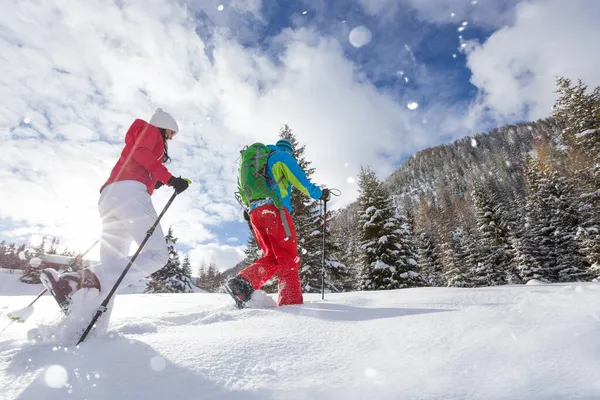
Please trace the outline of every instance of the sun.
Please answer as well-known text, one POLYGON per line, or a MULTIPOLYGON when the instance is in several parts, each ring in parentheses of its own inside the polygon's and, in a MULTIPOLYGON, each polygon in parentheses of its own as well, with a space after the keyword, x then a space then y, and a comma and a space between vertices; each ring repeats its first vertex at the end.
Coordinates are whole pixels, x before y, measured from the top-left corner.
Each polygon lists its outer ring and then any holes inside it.
POLYGON ((100 219, 92 220, 82 223, 81 220, 73 219, 61 225, 60 229, 62 234, 61 247, 77 253, 81 253, 88 251, 84 258, 88 260, 97 261, 99 260, 99 251, 100 245, 99 241, 101 233, 101 224, 100 219))

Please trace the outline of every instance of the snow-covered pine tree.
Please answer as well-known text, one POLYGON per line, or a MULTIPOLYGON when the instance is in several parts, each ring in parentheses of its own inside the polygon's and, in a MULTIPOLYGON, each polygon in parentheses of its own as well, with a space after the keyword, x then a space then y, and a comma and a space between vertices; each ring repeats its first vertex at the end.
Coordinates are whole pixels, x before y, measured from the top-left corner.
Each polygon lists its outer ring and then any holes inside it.
POLYGON ((208 265, 206 272, 206 284, 207 282, 206 290, 210 292, 217 292, 222 284, 219 271, 214 262, 215 261, 211 261, 208 265))
POLYGON ((180 262, 178 251, 175 247, 177 240, 174 236, 172 228, 170 226, 168 232, 165 238, 169 254, 169 260, 165 266, 151 275, 145 291, 147 293, 189 293, 193 292, 192 285, 191 270, 188 268, 183 268, 180 262))
POLYGON ((524 253, 527 257, 532 256, 533 262, 519 265, 520 273, 524 280, 535 275, 540 280, 546 282, 557 282, 556 267, 556 257, 554 241, 554 230, 550 218, 553 208, 548 202, 548 193, 550 184, 543 174, 538 161, 536 157, 532 157, 529 161, 525 172, 527 188, 527 193, 525 205, 525 228, 519 235, 520 240, 523 245, 519 248, 521 252, 531 251, 531 254, 524 253), (528 265, 533 265, 533 269, 529 269, 528 265))
POLYGON ((486 189, 479 183, 475 183, 472 192, 472 199, 476 209, 477 225, 481 238, 480 242, 478 246, 481 256, 476 267, 472 272, 474 281, 477 286, 493 286, 506 284, 512 270, 513 258, 511 243, 508 230, 508 224, 503 215, 501 204, 493 193, 486 189))
POLYGON ((47 252, 47 254, 58 254, 58 248, 60 241, 58 238, 54 237, 53 236, 52 242, 51 240, 50 246, 47 252))
POLYGON ((421 274, 429 286, 438 287, 442 287, 446 286, 446 280, 444 276, 444 272, 442 263, 437 251, 436 245, 431 235, 426 232, 419 233, 418 258, 418 265, 421 274))
POLYGON ((442 257, 445 267, 444 277, 449 287, 474 287, 472 271, 476 266, 476 259, 479 253, 473 248, 476 241, 472 240, 470 235, 463 228, 456 228, 450 234, 448 240, 443 241, 441 247, 442 257))
POLYGON ((554 235, 557 260, 556 265, 558 280, 561 282, 584 281, 589 281, 593 279, 593 274, 590 269, 590 265, 586 260, 576 235, 581 224, 581 217, 578 211, 576 199, 574 195, 575 189, 567 177, 561 176, 554 170, 549 177, 550 182, 552 182, 554 210, 552 215, 551 222, 555 229, 554 235))
POLYGON ((259 247, 257 242, 252 232, 250 232, 244 252, 245 256, 242 262, 244 264, 244 268, 252 264, 258 260, 262 255, 262 251, 259 247))
MULTIPOLYGON (((325 234, 325 267, 324 271, 325 275, 325 290, 329 290, 333 292, 338 292, 350 290, 352 278, 350 270, 344 262, 338 258, 339 250, 337 246, 336 238, 332 235, 331 224, 334 214, 331 210, 327 210, 327 228, 325 234)), ((318 232, 321 239, 320 253, 321 261, 323 260, 322 256, 323 246, 323 232, 318 232)), ((322 226, 323 222, 323 211, 319 215, 322 226)), ((321 291, 321 285, 317 288, 321 291)))
POLYGON ((579 229, 577 235, 582 251, 585 256, 587 261, 592 267, 596 276, 600 277, 600 129, 581 132, 576 135, 576 146, 575 151, 583 155, 583 160, 577 165, 573 175, 578 188, 579 196, 576 200, 580 217, 579 229))
POLYGON ((354 217, 355 211, 353 206, 351 211, 345 210, 342 212, 336 211, 331 218, 328 216, 327 224, 328 224, 328 236, 327 240, 332 242, 333 246, 331 250, 328 248, 327 253, 332 254, 332 258, 337 259, 345 268, 344 274, 339 278, 334 279, 335 286, 342 291, 349 291, 358 290, 358 276, 357 265, 360 254, 356 229, 356 220, 354 217))
POLYGON ((186 254, 183 261, 182 266, 183 275, 187 277, 191 277, 192 275, 192 270, 189 254, 186 254))
POLYGON ((588 93, 588 87, 580 78, 575 86, 570 79, 563 77, 557 77, 556 81, 558 97, 553 108, 553 116, 566 126, 565 130, 567 142, 573 142, 575 134, 592 129, 600 129, 600 87, 596 87, 591 93, 588 93))
POLYGON ((203 261, 198 268, 195 283, 194 281, 195 286, 203 290, 207 290, 205 288, 206 265, 203 261))
POLYGON ((577 200, 580 217, 579 231, 577 235, 583 253, 587 262, 596 270, 600 271, 600 87, 597 87, 589 94, 586 86, 580 78, 575 86, 571 80, 563 77, 557 77, 557 91, 559 95, 554 106, 554 112, 553 116, 565 126, 564 134, 565 140, 570 146, 570 157, 573 164, 573 177, 581 194, 577 200))
POLYGON ((362 290, 379 290, 396 289, 423 285, 423 280, 415 270, 413 254, 408 254, 408 246, 403 241, 404 237, 402 224, 396 217, 390 194, 376 175, 369 167, 362 167, 359 176, 359 234, 361 246, 363 253, 360 260, 361 268, 360 282, 362 290))
POLYGON ((208 263, 203 260, 199 268, 198 273, 198 277, 196 281, 196 286, 203 290, 210 292, 217 292, 220 290, 223 283, 223 278, 221 274, 213 261, 208 263))
POLYGON ((40 271, 44 268, 43 263, 40 263, 39 257, 46 253, 46 237, 44 236, 40 244, 30 249, 30 251, 27 251, 26 258, 29 259, 25 267, 23 274, 20 279, 21 282, 32 284, 40 284, 40 271))
POLYGON ((580 247, 576 236, 580 225, 580 217, 574 196, 575 192, 567 177, 562 176, 540 157, 531 157, 526 173, 530 189, 528 207, 527 206, 530 241, 536 247, 534 257, 546 273, 545 280, 552 282, 586 281, 592 278, 591 272, 580 247))
POLYGON ((399 227, 396 232, 398 236, 399 262, 400 266, 399 275, 401 279, 401 284, 405 287, 427 286, 427 282, 421 275, 417 260, 418 259, 416 241, 414 235, 412 218, 398 212, 396 207, 396 212, 395 216, 399 223, 399 227))

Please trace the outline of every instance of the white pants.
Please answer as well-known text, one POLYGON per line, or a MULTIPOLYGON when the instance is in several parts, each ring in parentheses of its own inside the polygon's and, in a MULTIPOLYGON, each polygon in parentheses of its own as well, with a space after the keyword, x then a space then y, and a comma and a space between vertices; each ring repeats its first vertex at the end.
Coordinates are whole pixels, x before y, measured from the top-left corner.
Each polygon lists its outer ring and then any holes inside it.
MULTIPOLYGON (((93 267, 94 272, 100 280, 102 293, 106 293, 110 291, 129 262, 132 256, 128 254, 133 241, 139 246, 146 236, 148 230, 155 222, 158 217, 145 185, 137 181, 129 180, 115 182, 108 185, 103 189, 98 203, 99 213, 102 220, 102 231, 100 253, 100 264, 93 267)), ((119 288, 123 288, 144 278, 165 266, 169 257, 164 235, 160 225, 158 225, 120 284, 119 288)))

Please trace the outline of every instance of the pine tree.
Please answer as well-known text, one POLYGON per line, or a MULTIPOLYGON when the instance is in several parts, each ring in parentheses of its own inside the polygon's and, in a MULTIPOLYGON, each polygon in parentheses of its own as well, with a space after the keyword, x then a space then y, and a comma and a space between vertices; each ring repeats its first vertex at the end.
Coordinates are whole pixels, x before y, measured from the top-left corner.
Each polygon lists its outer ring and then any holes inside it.
POLYGON ((211 261, 208 266, 206 275, 208 284, 208 292, 217 292, 219 288, 220 288, 222 284, 221 275, 218 269, 213 261, 211 261))
POLYGON ((398 258, 400 268, 398 272, 403 286, 404 287, 427 286, 427 282, 422 277, 419 269, 417 260, 418 256, 414 237, 413 226, 409 217, 403 214, 396 213, 395 216, 399 223, 399 227, 395 232, 398 236, 397 246, 399 251, 398 258))
POLYGON ((418 258, 418 265, 423 277, 429 286, 438 287, 442 287, 446 286, 446 280, 444 276, 444 272, 442 263, 437 251, 436 246, 431 235, 426 232, 419 234, 418 258))
POLYGON ((554 229, 550 220, 552 208, 548 201, 549 183, 545 177, 536 158, 532 158, 528 163, 525 173, 528 191, 525 206, 525 231, 520 234, 521 251, 531 252, 527 256, 532 258, 528 263, 519 265, 520 273, 524 280, 535 277, 544 282, 557 282, 556 267, 556 254, 554 250, 554 229))
POLYGON ((0 241, 0 268, 10 268, 8 267, 7 258, 7 253, 8 247, 6 244, 5 240, 0 241))
POLYGON ((327 250, 333 252, 334 258, 340 261, 347 268, 343 278, 333 283, 344 291, 351 291, 359 289, 358 278, 360 275, 359 264, 359 260, 361 253, 359 246, 359 241, 357 227, 356 204, 350 206, 348 210, 336 211, 331 218, 329 216, 327 222, 329 227, 328 231, 333 245, 333 250, 327 250))
POLYGON ((596 87, 592 93, 587 94, 587 87, 580 78, 577 84, 573 85, 570 79, 563 77, 558 77, 556 82, 558 97, 555 103, 553 115, 556 119, 560 121, 566 126, 565 130, 567 137, 572 139, 573 135, 591 129, 600 129, 600 87, 596 87))
POLYGON ((399 220, 395 217, 391 198, 386 189, 373 171, 367 167, 362 167, 359 176, 359 227, 361 248, 363 252, 361 259, 361 272, 360 281, 362 290, 375 290, 396 289, 423 285, 423 280, 415 270, 413 254, 409 253, 402 226, 399 220))
POLYGON ((191 277, 192 275, 192 271, 191 264, 189 256, 189 254, 186 254, 182 265, 182 269, 183 275, 187 277, 191 277))
POLYGON ((577 238, 578 227, 581 225, 581 217, 577 209, 577 203, 573 195, 575 190, 568 178, 561 176, 555 171, 548 177, 552 183, 552 187, 554 190, 554 212, 551 220, 556 229, 554 233, 555 245, 557 259, 556 264, 558 279, 561 282, 584 281, 590 281, 593 277, 592 271, 590 271, 590 266, 581 250, 580 244, 577 238))
POLYGON ((195 282, 195 286, 203 290, 207 290, 206 287, 205 281, 206 273, 206 267, 205 262, 202 262, 199 267, 197 273, 196 281, 195 282))
POLYGON ((58 239, 55 237, 54 237, 51 242, 50 247, 47 253, 48 254, 56 254, 58 253, 57 249, 59 244, 59 239, 58 239))
POLYGON ((516 269, 521 282, 526 283, 530 280, 535 279, 544 282, 548 282, 548 271, 546 271, 538 261, 536 257, 537 251, 532 236, 529 231, 531 228, 531 217, 527 218, 524 218, 515 238, 513 240, 513 244, 516 269))
POLYGON ((496 196, 488 190, 486 191, 480 184, 476 184, 472 192, 472 197, 476 210, 478 229, 481 236, 481 240, 478 247, 481 253, 478 265, 473 272, 475 281, 478 286, 492 286, 505 284, 512 268, 513 261, 512 257, 511 246, 508 229, 508 224, 503 215, 502 209, 496 196))
POLYGON ((444 277, 449 287, 470 287, 474 286, 471 271, 475 264, 474 259, 477 253, 474 254, 469 252, 469 235, 461 228, 456 228, 450 234, 448 239, 442 242, 441 248, 442 254, 442 259, 446 267, 444 277))
POLYGON ((161 269, 150 275, 150 279, 145 290, 146 293, 189 293, 193 292, 192 285, 191 270, 181 266, 178 252, 175 247, 177 240, 174 236, 172 228, 170 226, 168 233, 165 237, 169 254, 169 259, 166 265, 161 269))
POLYGON ((2 265, 6 268, 11 269, 20 269, 27 268, 26 261, 20 259, 19 255, 20 251, 24 251, 25 247, 26 246, 22 245, 18 249, 15 243, 11 243, 10 245, 6 247, 5 253, 5 257, 4 261, 2 265))
POLYGON ((566 141, 571 145, 570 154, 574 164, 574 177, 577 181, 580 191, 580 197, 577 201, 581 218, 579 230, 577 236, 587 263, 591 265, 599 264, 595 269, 600 269, 600 88, 598 86, 589 94, 586 86, 580 78, 575 86, 570 79, 560 76, 557 80, 557 91, 559 95, 554 106, 554 117, 566 126, 565 133, 566 141))
MULTIPOLYGON (((331 210, 327 210, 327 219, 324 244, 323 241, 323 232, 318 232, 321 239, 320 254, 321 259, 323 262, 323 243, 325 247, 325 263, 324 274, 325 289, 334 292, 339 292, 347 290, 350 285, 351 277, 351 271, 343 261, 338 257, 339 249, 336 241, 331 229, 331 224, 334 214, 331 210)), ((323 225, 323 211, 319 215, 321 225, 323 225)))
MULTIPOLYGON (((32 284, 40 284, 40 273, 43 268, 43 264, 39 258, 45 254, 46 242, 46 237, 44 236, 41 242, 38 246, 33 247, 31 252, 28 252, 27 256, 29 260, 26 265, 23 274, 20 279, 21 282, 32 284)), ((18 257, 18 252, 16 252, 16 253, 18 257)))
POLYGON ((214 293, 222 291, 222 286, 224 282, 225 277, 218 269, 213 261, 206 263, 206 261, 202 261, 198 271, 198 277, 196 281, 196 286, 205 291, 214 293))

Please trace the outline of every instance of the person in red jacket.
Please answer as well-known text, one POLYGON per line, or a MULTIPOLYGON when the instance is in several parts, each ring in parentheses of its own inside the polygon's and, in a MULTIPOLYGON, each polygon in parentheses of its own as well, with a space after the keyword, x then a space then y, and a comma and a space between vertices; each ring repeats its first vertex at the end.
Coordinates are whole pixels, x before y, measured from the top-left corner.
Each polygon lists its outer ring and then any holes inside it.
MULTIPOLYGON (((108 292, 116 282, 130 259, 129 250, 132 243, 140 244, 158 217, 150 197, 154 190, 164 184, 173 187, 178 194, 188 188, 188 181, 180 177, 174 177, 164 165, 169 159, 167 141, 173 139, 179 131, 176 121, 170 114, 158 108, 148 122, 136 118, 125 135, 125 146, 107 181, 101 186, 98 204, 99 212, 102 222, 102 231, 100 253, 100 264, 81 271, 61 274, 50 268, 43 270, 41 274, 41 280, 44 285, 53 295, 65 313, 69 314, 74 308, 79 308, 91 298, 97 298, 100 292, 108 292)), ((159 224, 148 240, 120 285, 125 287, 146 277, 163 267, 168 261, 168 252, 163 231, 159 224)), ((102 319, 106 328, 110 311, 106 311, 102 319)), ((99 304, 97 300, 91 302, 99 304)))

